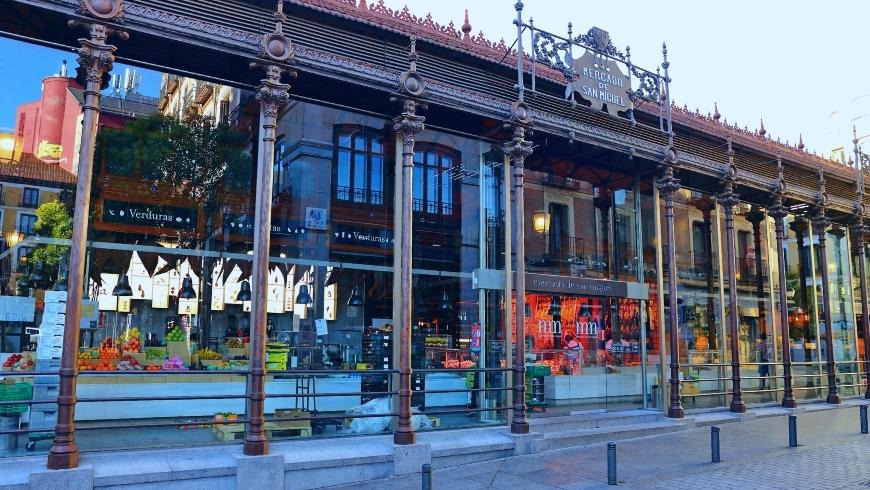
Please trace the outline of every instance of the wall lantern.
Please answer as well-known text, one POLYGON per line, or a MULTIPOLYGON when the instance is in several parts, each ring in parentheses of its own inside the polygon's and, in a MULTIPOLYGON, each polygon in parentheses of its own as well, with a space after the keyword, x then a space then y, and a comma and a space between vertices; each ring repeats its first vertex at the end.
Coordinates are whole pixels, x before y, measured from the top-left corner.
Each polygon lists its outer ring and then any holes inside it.
POLYGON ((532 213, 532 222, 534 230, 541 235, 545 235, 549 233, 550 223, 550 214, 543 210, 539 210, 532 213))

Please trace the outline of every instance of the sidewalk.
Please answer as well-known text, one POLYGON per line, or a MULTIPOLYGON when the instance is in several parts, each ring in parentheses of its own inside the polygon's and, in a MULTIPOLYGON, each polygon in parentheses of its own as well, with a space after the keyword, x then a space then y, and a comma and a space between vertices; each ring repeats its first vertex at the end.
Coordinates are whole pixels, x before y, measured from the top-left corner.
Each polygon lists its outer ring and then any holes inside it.
MULTIPOLYGON (((699 415, 697 424, 720 424, 722 464, 710 463, 710 428, 705 426, 680 432, 623 441, 617 443, 618 479, 621 488, 690 489, 784 489, 805 488, 810 489, 869 488, 870 481, 870 436, 860 434, 858 399, 840 407, 819 404, 806 404, 798 414, 798 448, 788 448, 787 417, 783 416, 787 411, 772 407, 752 409, 741 423, 727 423, 739 419, 734 415, 722 412, 699 415)), ((598 444, 449 468, 435 469, 433 476, 433 489, 459 488, 465 490, 488 489, 556 489, 614 488, 606 486, 606 444, 598 444)), ((420 489, 421 483, 419 475, 352 486, 356 489, 420 489)))

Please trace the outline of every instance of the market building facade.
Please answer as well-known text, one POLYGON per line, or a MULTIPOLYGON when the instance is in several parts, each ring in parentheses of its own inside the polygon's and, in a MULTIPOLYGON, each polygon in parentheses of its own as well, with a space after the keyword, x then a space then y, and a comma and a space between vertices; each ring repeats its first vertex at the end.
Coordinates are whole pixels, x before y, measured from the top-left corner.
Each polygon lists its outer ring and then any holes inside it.
POLYGON ((39 112, 20 101, 34 136, 20 139, 23 151, 4 166, 35 162, 74 173, 77 187, 67 206, 67 232, 24 234, 8 249, 6 264, 17 264, 16 250, 54 250, 56 260, 31 271, 26 289, 2 297, 2 309, 31 312, 0 323, 30 343, 4 355, 8 379, 2 434, 11 455, 26 437, 26 449, 47 452, 49 469, 75 468, 81 451, 243 441, 245 455, 267 455, 270 441, 310 437, 392 433, 396 445, 414 444, 417 432, 466 427, 508 427, 515 435, 529 432, 529 419, 582 410, 644 409, 680 419, 688 409, 721 407, 742 413, 748 404, 776 403, 788 408, 812 399, 833 403, 866 394, 867 307, 863 169, 868 160, 856 142, 850 165, 831 161, 769 138, 763 126, 753 132, 672 104, 668 53, 649 71, 614 46, 606 30, 560 36, 523 21, 523 4, 517 3, 517 50, 472 35, 468 17, 459 29, 377 4, 348 0, 220 1, 194 6, 177 1, 7 1, 0 9, 3 37, 51 56, 77 50, 76 77, 61 72, 42 88, 64 103, 43 131, 39 112), (152 91, 134 75, 111 78, 113 61, 139 67, 152 91))

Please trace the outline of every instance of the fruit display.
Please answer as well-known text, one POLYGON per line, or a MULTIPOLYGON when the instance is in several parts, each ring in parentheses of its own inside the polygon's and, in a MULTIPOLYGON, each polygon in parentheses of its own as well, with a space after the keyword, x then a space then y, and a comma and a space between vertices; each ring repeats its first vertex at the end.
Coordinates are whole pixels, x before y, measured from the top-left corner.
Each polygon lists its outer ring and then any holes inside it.
POLYGON ((228 338, 226 341, 226 347, 229 348, 244 348, 244 343, 242 339, 240 338, 228 338))
POLYGON ((467 369, 474 368, 477 364, 473 361, 461 361, 453 359, 451 360, 444 360, 444 369, 467 369))
POLYGON ((134 327, 126 330, 119 336, 119 342, 126 343, 132 340, 140 340, 140 332, 138 328, 134 327))
POLYGON ((175 326, 166 336, 166 342, 183 342, 187 340, 187 337, 185 333, 179 326, 175 326))
POLYGON ((78 359, 83 360, 89 360, 98 359, 99 355, 98 351, 94 350, 81 350, 78 355, 78 359))
POLYGON ((143 366, 136 359, 131 356, 127 355, 122 360, 117 363, 117 370, 124 371, 143 370, 143 366))
POLYGON ((179 356, 175 355, 164 361, 162 368, 165 370, 185 370, 186 368, 185 364, 179 356))
POLYGON ((204 360, 221 360, 222 356, 216 352, 206 347, 207 348, 202 348, 197 351, 197 355, 201 361, 204 360))
POLYGON ((33 361, 29 357, 25 358, 22 354, 16 353, 8 357, 4 362, 2 366, 4 370, 9 370, 7 371, 16 370, 26 370, 31 369, 34 365, 33 361))
POLYGON ((161 370, 161 366, 157 364, 150 364, 146 366, 144 370, 149 371, 159 371, 161 370))
POLYGON ((145 349, 146 359, 149 360, 159 360, 161 361, 165 359, 166 355, 166 350, 163 348, 156 348, 150 347, 145 349))
POLYGON ((427 336, 425 339, 425 347, 430 348, 449 348, 449 342, 448 337, 444 336, 427 336))
POLYGON ((99 359, 96 363, 91 369, 98 371, 117 371, 115 364, 112 360, 106 359, 99 359))
POLYGON ((104 360, 121 359, 121 355, 117 348, 111 347, 107 348, 101 348, 99 352, 99 359, 104 360))

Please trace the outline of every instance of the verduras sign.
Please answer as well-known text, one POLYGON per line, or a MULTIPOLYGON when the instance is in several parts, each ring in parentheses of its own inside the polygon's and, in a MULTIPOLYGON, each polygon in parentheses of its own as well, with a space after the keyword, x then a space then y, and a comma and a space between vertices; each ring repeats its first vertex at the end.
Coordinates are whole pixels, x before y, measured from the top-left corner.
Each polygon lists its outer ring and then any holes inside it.
POLYGON ((619 112, 629 110, 629 102, 626 92, 630 90, 630 78, 621 73, 618 64, 595 54, 588 50, 583 56, 573 61, 572 66, 575 72, 574 78, 568 85, 566 91, 566 98, 570 98, 571 92, 576 92, 585 100, 590 101, 592 109, 601 110, 606 107, 606 111, 613 116, 617 116, 619 112))
POLYGON ((169 228, 179 230, 196 230, 198 223, 198 210, 191 208, 185 208, 105 200, 103 207, 103 222, 120 224, 144 226, 158 228, 169 228))

